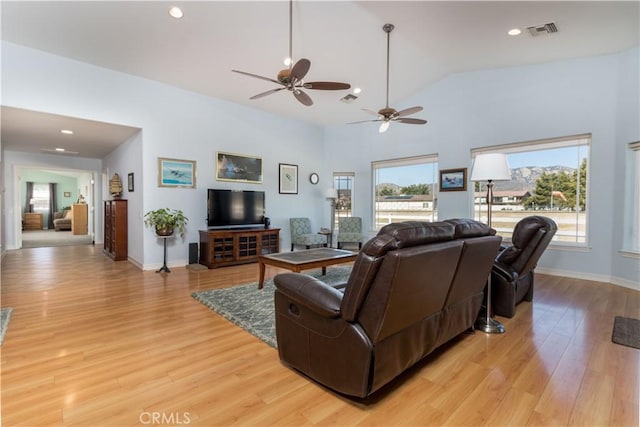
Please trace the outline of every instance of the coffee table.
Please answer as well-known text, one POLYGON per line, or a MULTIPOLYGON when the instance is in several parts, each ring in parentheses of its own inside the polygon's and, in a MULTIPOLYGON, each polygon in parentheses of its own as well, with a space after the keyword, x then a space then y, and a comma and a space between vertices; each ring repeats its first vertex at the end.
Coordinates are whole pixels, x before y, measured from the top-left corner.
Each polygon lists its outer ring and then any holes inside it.
POLYGON ((258 290, 263 288, 266 265, 270 265, 290 270, 290 271, 297 272, 314 268, 322 267, 322 274, 325 275, 327 266, 349 262, 355 260, 357 256, 357 252, 352 251, 328 248, 315 248, 313 249, 303 250, 291 252, 261 255, 258 256, 260 275, 258 286, 258 290))

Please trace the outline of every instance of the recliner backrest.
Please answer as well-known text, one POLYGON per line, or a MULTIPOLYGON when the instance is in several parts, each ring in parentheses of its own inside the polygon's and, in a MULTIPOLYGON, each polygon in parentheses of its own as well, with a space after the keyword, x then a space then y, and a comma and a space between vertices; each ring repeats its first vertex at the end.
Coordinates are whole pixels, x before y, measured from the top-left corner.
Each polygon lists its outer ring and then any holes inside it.
POLYGON ((454 238, 463 240, 464 246, 449 293, 444 305, 454 304, 466 298, 470 295, 483 291, 492 267, 495 256, 498 252, 502 238, 496 235, 496 231, 485 224, 469 219, 452 219, 443 221, 455 226, 454 238))
POLYGON ((535 215, 524 218, 517 223, 512 236, 512 245, 499 254, 496 260, 501 263, 510 266, 518 275, 522 276, 528 273, 535 268, 539 259, 557 231, 557 226, 555 222, 549 218, 535 215))
POLYGON ((355 321, 373 282, 386 256, 390 252, 431 243, 449 241, 453 240, 455 228, 453 225, 444 223, 432 223, 413 221, 409 222, 387 224, 381 229, 376 237, 372 238, 363 246, 356 259, 346 287, 341 309, 343 318, 348 321, 355 321))

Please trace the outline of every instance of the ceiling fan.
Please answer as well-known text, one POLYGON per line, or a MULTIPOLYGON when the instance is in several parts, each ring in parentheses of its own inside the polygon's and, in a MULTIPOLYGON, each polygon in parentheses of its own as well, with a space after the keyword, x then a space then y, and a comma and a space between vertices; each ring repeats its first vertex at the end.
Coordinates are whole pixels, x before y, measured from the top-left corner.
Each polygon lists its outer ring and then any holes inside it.
POLYGON ((278 80, 238 70, 231 70, 234 72, 272 82, 281 86, 274 89, 254 95, 250 99, 257 99, 285 89, 293 93, 294 97, 301 103, 306 106, 311 106, 314 101, 301 89, 330 90, 342 90, 350 88, 350 84, 345 83, 317 81, 318 82, 304 82, 303 80, 309 70, 311 64, 308 59, 302 58, 293 65, 292 46, 292 9, 293 0, 289 1, 289 56, 286 63, 289 68, 281 70, 277 75, 278 80))
POLYGON ((386 132, 391 122, 396 122, 410 124, 427 124, 426 120, 414 118, 410 118, 404 117, 424 110, 421 106, 412 107, 398 111, 390 107, 389 106, 389 47, 390 33, 394 28, 394 24, 384 24, 383 29, 387 34, 387 38, 386 89, 386 106, 377 112, 371 110, 365 109, 362 111, 378 116, 378 119, 374 120, 368 120, 349 123, 351 124, 369 122, 382 122, 379 128, 380 133, 386 132))

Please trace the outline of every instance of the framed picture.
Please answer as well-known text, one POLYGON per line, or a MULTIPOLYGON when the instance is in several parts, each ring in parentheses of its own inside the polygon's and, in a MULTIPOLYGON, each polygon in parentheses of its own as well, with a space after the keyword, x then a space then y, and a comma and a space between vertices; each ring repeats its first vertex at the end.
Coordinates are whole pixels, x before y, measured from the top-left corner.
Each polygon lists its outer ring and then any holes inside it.
POLYGON ((128 176, 128 190, 129 192, 133 192, 134 190, 134 173, 129 173, 128 176))
POLYGON ((64 192, 63 194, 65 198, 67 198, 71 197, 71 192, 64 192))
POLYGON ((237 154, 221 152, 217 152, 216 180, 221 181, 230 181, 256 183, 262 183, 262 159, 258 157, 246 156, 237 154))
POLYGON ((279 163, 279 193, 284 194, 298 194, 298 165, 285 164, 279 163))
POLYGON ((194 188, 196 187, 196 162, 194 161, 165 158, 158 158, 158 187, 171 187, 194 188))
POLYGON ((440 170, 440 185, 439 189, 441 192, 450 191, 467 191, 467 168, 461 168, 457 169, 440 170))

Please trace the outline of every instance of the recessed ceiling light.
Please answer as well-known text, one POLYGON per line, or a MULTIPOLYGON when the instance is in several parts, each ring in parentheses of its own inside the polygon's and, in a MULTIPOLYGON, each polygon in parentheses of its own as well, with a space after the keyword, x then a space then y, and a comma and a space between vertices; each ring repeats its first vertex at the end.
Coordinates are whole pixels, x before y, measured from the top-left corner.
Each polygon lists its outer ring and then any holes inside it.
POLYGON ((516 28, 509 30, 508 33, 511 36, 516 36, 521 34, 521 30, 517 28, 516 28))
POLYGON ((65 150, 64 148, 55 148, 55 151, 62 152, 66 151, 65 150))
POLYGON ((169 15, 174 18, 179 19, 183 17, 184 16, 183 11, 178 7, 174 6, 169 9, 169 15))
POLYGON ((289 66, 292 62, 291 58, 288 57, 284 59, 284 62, 283 60, 285 66, 289 66))
POLYGON ((362 89, 358 87, 354 88, 353 92, 354 94, 358 94, 361 93, 362 89))
POLYGON ((62 129, 61 132, 61 133, 65 134, 69 134, 69 135, 73 134, 73 131, 71 130, 66 129, 62 129))

